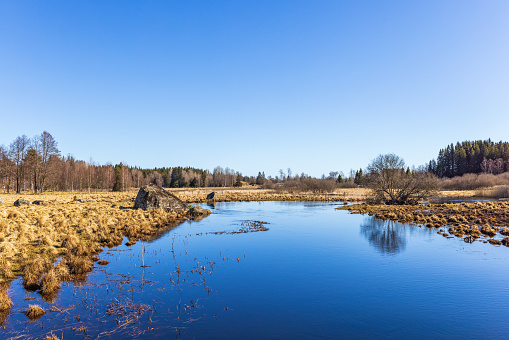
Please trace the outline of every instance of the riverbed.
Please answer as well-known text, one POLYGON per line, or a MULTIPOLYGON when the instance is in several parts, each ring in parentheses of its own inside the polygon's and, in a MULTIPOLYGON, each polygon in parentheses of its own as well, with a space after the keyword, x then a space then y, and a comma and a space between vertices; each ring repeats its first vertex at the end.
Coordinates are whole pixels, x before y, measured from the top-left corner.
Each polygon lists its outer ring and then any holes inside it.
POLYGON ((331 338, 506 338, 509 331, 509 287, 509 248, 476 242, 468 244, 459 239, 446 239, 433 230, 336 210, 337 203, 289 202, 230 202, 204 205, 214 213, 200 222, 188 221, 159 235, 150 242, 139 242, 129 247, 124 245, 102 251, 100 258, 109 262, 104 266, 97 264, 84 282, 64 283, 58 297, 52 302, 45 301, 36 293, 26 293, 19 278, 11 284, 10 295, 14 304, 9 317, 0 333, 1 338, 17 337, 38 339, 50 334, 65 338, 170 338, 331 338), (30 322, 23 313, 31 304, 38 304, 48 312, 40 318, 30 322))

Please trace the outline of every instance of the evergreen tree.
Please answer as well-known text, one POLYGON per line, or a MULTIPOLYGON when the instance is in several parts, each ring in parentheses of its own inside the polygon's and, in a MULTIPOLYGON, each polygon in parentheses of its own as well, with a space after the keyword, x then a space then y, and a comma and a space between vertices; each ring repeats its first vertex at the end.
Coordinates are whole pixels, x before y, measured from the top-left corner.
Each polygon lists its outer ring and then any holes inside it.
POLYGON ((362 181, 363 173, 362 169, 361 169, 357 171, 356 172, 354 179, 354 183, 358 185, 362 185, 362 181))
POLYGON ((243 177, 242 176, 240 173, 237 173, 236 181, 234 185, 236 187, 242 187, 242 182, 241 182, 243 177))
POLYGON ((435 166, 431 161, 428 169, 439 177, 447 177, 460 176, 466 173, 481 173, 483 170, 481 166, 484 159, 488 162, 493 162, 497 160, 498 163, 509 161, 509 142, 501 142, 495 143, 489 140, 483 140, 457 142, 456 145, 450 144, 444 149, 440 149, 435 166))
POLYGON ((264 174, 263 176, 261 172, 259 172, 257 177, 256 180, 256 184, 259 185, 263 185, 265 181, 264 174))
POLYGON ((122 163, 120 164, 116 164, 114 168, 115 178, 115 179, 112 191, 117 191, 117 192, 122 190, 122 182, 121 173, 122 163))

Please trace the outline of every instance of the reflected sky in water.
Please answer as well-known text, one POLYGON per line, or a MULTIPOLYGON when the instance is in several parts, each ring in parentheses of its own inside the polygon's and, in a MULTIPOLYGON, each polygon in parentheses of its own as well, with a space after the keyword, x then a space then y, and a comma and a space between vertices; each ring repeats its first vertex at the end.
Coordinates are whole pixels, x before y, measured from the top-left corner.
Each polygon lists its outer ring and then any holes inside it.
POLYGON ((151 241, 104 251, 99 257, 110 262, 104 267, 97 265, 84 284, 64 284, 54 304, 45 303, 37 293, 25 293, 19 279, 13 282, 10 293, 15 304, 0 338, 21 337, 42 338, 53 330, 63 338, 148 339, 235 339, 286 338, 297 339, 320 338, 330 339, 431 338, 438 339, 505 338, 509 331, 509 287, 509 248, 480 243, 466 244, 460 239, 446 239, 433 230, 383 221, 334 209, 336 204, 304 202, 233 202, 201 205, 212 210, 213 214, 199 222, 188 222, 169 228, 151 241), (224 231, 236 231, 244 220, 265 221, 269 230, 244 234, 213 234, 224 231), (28 323, 22 311, 35 302, 52 311, 34 323, 28 323), (130 313, 128 308, 118 315, 117 307, 131 305, 141 308, 139 313, 130 313))

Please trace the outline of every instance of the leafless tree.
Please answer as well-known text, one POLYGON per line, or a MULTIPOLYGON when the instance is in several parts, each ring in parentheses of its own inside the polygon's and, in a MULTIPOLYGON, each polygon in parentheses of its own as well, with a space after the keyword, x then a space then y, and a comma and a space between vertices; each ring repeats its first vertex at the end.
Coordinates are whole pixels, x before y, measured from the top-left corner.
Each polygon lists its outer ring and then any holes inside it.
POLYGON ((30 143, 30 139, 26 135, 22 135, 17 137, 11 144, 9 150, 9 155, 14 164, 15 168, 16 188, 16 192, 20 194, 21 188, 21 183, 24 179, 24 165, 24 161, 28 151, 30 143))
POLYGON ((4 146, 0 146, 0 176, 2 188, 4 193, 6 192, 8 193, 10 189, 11 182, 13 171, 13 164, 9 157, 9 152, 4 146))
POLYGON ((409 173, 405 172, 405 165, 404 160, 394 154, 387 154, 385 155, 380 155, 372 161, 368 167, 367 186, 373 190, 374 199, 378 202, 384 202, 388 204, 404 204, 415 203, 419 200, 428 197, 433 194, 437 187, 437 181, 434 176, 426 172, 419 172, 409 173))

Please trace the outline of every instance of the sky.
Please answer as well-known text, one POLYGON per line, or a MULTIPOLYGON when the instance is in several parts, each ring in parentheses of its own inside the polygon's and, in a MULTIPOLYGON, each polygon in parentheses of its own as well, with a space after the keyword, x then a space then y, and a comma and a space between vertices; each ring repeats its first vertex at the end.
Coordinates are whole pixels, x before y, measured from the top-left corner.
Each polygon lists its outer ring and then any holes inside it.
POLYGON ((440 148, 458 141, 485 139, 509 141, 509 1, 432 0, 420 1, 259 1, 39 1, 5 0, 0 2, 0 142, 7 147, 19 135, 32 137, 48 130, 57 141, 62 154, 101 164, 119 162, 144 168, 186 166, 212 170, 217 166, 228 167, 247 175, 256 175, 260 170, 275 177, 280 169, 316 176, 336 171, 364 168, 379 154, 396 153, 410 166, 419 166, 436 157, 440 148))

